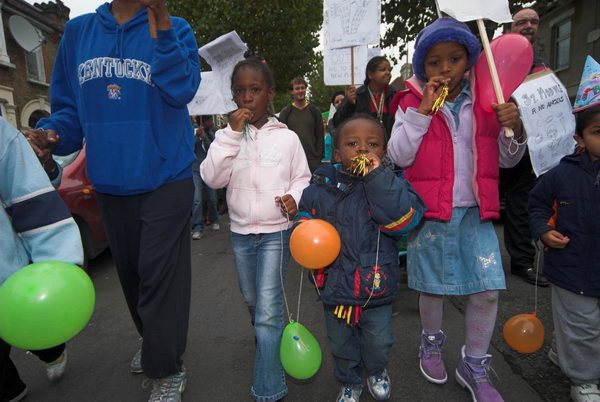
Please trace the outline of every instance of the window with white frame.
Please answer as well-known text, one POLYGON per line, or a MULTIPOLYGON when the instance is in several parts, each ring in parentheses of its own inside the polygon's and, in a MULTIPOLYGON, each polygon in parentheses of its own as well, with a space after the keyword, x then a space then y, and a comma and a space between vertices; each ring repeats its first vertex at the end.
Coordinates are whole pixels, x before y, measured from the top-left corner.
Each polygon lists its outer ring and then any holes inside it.
POLYGON ((28 77, 31 80, 42 82, 46 82, 46 78, 45 74, 43 58, 42 52, 42 48, 40 47, 32 52, 25 52, 26 56, 26 61, 28 77))
POLYGON ((571 33, 571 19, 569 18, 556 24, 553 28, 553 65, 556 70, 569 67, 571 33))

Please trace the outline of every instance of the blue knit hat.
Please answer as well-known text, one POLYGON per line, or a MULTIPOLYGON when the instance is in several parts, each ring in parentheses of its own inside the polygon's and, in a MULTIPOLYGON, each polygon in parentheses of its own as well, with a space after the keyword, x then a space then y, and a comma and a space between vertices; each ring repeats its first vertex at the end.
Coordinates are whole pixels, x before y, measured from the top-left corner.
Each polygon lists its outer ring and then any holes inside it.
POLYGON ((481 46, 479 40, 470 30, 467 25, 452 18, 443 17, 438 19, 428 26, 423 29, 417 36, 415 46, 415 52, 413 56, 413 70, 418 79, 422 81, 427 81, 425 74, 424 61, 427 54, 431 48, 438 43, 450 41, 457 42, 465 46, 469 57, 468 64, 468 68, 472 67, 478 59, 481 51, 481 46))

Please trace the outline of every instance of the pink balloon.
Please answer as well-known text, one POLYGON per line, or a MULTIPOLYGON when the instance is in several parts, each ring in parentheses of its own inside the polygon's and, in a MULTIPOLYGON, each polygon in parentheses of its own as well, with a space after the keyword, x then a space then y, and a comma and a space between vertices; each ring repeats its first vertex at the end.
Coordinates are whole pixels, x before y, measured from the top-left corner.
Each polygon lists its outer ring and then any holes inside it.
MULTIPOLYGON (((513 33, 509 33, 500 36, 493 40, 490 45, 504 96, 506 101, 525 79, 531 69, 533 58, 533 47, 527 38, 521 34, 513 33)), ((483 109, 489 112, 492 112, 491 103, 498 103, 494 90, 490 72, 485 53, 482 51, 479 59, 474 68, 476 76, 476 94, 483 109)))

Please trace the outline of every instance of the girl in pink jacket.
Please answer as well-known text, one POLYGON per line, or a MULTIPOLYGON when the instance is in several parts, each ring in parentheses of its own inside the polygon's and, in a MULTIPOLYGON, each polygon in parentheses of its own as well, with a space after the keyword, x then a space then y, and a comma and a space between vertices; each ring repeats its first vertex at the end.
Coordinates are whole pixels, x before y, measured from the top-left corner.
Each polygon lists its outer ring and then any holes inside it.
POLYGON ((234 100, 239 108, 230 115, 229 126, 218 131, 205 159, 200 167, 201 177, 210 188, 221 188, 227 186, 227 200, 231 225, 231 238, 240 289, 254 327, 257 345, 254 370, 254 379, 250 394, 256 401, 276 401, 288 394, 284 375, 279 356, 280 340, 284 326, 282 281, 289 259, 289 221, 296 213, 301 194, 308 185, 311 176, 305 154, 297 135, 268 113, 268 104, 275 97, 274 79, 269 67, 261 60, 252 58, 239 62, 233 70, 231 82, 234 100))
POLYGON ((492 105, 494 112, 486 112, 474 95, 475 74, 465 74, 479 58, 480 43, 466 25, 451 18, 440 18, 420 32, 417 36, 413 61, 414 76, 406 82, 408 90, 398 94, 399 103, 388 151, 391 160, 405 169, 405 176, 425 202, 427 211, 419 226, 409 234, 408 258, 409 286, 421 293, 419 302, 422 328, 420 351, 420 369, 425 378, 436 385, 447 382, 447 375, 442 356, 442 347, 446 336, 442 333, 443 295, 467 295, 465 342, 456 372, 456 380, 471 392, 474 402, 502 401, 501 396, 488 378, 491 355, 487 354, 496 319, 499 290, 506 289, 498 242, 491 220, 499 216, 498 186, 499 166, 510 167, 517 163, 522 155, 524 147, 513 155, 508 151, 510 140, 505 137, 500 126, 513 128, 518 142, 524 141, 522 127, 517 108, 515 104, 492 105), (445 86, 448 92, 445 104, 436 112, 431 109, 445 86))

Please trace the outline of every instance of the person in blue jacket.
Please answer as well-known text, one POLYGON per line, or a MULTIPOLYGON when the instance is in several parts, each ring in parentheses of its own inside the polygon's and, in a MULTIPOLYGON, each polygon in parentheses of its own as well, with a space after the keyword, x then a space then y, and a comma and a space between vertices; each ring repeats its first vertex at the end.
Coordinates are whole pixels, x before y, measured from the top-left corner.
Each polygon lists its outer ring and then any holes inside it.
POLYGON ((582 152, 564 157, 560 164, 542 176, 529 195, 529 215, 534 239, 541 239, 547 248, 544 254, 544 275, 552 286, 552 303, 554 326, 559 365, 571 382, 571 400, 576 401, 600 401, 600 392, 598 385, 600 378, 600 92, 596 105, 577 113, 575 138, 582 152))
POLYGON ((190 219, 194 187, 191 168, 194 142, 193 131, 186 107, 195 95, 200 82, 199 61, 194 33, 186 20, 169 15, 165 0, 115 0, 97 7, 96 12, 80 16, 68 22, 56 56, 50 89, 52 114, 38 123, 38 129, 27 133, 44 152, 67 155, 86 145, 88 174, 96 189, 113 257, 128 306, 142 340, 142 346, 132 359, 131 372, 143 372, 154 381, 150 400, 178 400, 185 387, 186 375, 182 360, 186 345, 189 319, 191 263, 190 219), (150 38, 147 9, 151 9, 156 17, 157 39, 150 38))
POLYGON ((425 211, 424 203, 406 180, 392 171, 384 162, 385 150, 385 128, 377 119, 365 114, 359 114, 341 123, 334 137, 334 159, 337 165, 323 165, 314 172, 312 184, 302 193, 297 220, 322 219, 332 224, 340 234, 342 248, 338 257, 332 264, 318 271, 315 279, 324 308, 328 337, 335 361, 335 377, 342 387, 336 401, 357 402, 363 389, 363 376, 367 377, 367 386, 375 400, 386 400, 390 398, 391 385, 386 369, 394 339, 391 326, 392 303, 399 288, 400 272, 398 262, 397 238, 417 225, 425 211), (352 157, 365 156, 370 161, 363 175, 353 174, 352 157))
MULTIPOLYGON (((55 190, 26 140, 21 134, 5 120, 0 118, 0 286, 12 274, 31 263, 55 260, 79 265, 83 264, 83 252, 79 230, 69 211, 55 190)), ((20 401, 27 393, 27 388, 10 357, 11 346, 0 338, 0 401, 20 401)), ((64 372, 68 360, 64 343, 48 349, 31 351, 46 363, 47 376, 51 380, 57 380, 64 372)))

